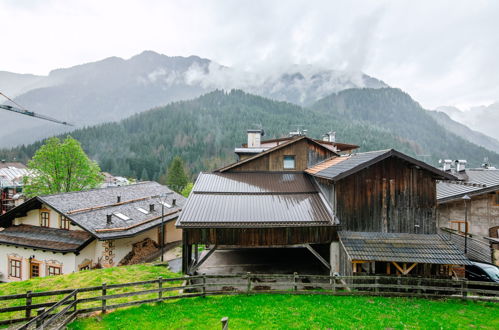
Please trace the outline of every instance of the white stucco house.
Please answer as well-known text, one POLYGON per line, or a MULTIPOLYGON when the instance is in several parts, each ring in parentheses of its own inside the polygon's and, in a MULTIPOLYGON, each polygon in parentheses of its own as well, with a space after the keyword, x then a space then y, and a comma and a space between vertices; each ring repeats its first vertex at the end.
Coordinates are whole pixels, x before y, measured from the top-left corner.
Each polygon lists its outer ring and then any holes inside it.
POLYGON ((34 197, 0 216, 0 281, 5 282, 24 280, 35 277, 64 274, 97 267, 109 267, 137 262, 144 257, 158 251, 160 245, 182 240, 182 231, 174 226, 185 201, 184 197, 155 182, 143 182, 126 186, 103 188, 79 192, 74 192, 34 197), (163 239, 161 239, 162 213, 163 217, 163 239))

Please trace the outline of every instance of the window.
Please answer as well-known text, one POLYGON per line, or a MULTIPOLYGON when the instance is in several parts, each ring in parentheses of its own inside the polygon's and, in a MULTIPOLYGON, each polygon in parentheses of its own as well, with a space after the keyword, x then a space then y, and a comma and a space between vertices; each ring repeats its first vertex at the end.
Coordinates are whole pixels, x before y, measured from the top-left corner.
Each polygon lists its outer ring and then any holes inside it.
POLYGON ((283 165, 284 169, 295 169, 295 156, 293 155, 287 155, 289 156, 284 156, 284 160, 283 165))
POLYGON ((149 215, 149 211, 146 210, 140 207, 135 208, 140 212, 147 215, 148 213, 149 215))
POLYGON ((48 274, 49 276, 56 275, 61 275, 61 268, 60 266, 50 265, 48 267, 48 274))
POLYGON ((115 214, 114 212, 114 215, 121 219, 126 221, 131 219, 127 216, 121 213, 116 212, 115 214))
POLYGON ((12 277, 21 279, 21 260, 15 259, 10 259, 9 262, 9 276, 12 277))
POLYGON ((40 277, 40 264, 33 262, 31 262, 30 269, 30 278, 40 277))
POLYGON ((41 211, 40 214, 40 226, 43 227, 49 227, 49 212, 47 211, 41 211))
POLYGON ((69 230, 70 228, 70 220, 66 217, 62 215, 60 217, 60 229, 64 229, 69 230))
POLYGON ((90 264, 86 264, 88 265, 82 266, 78 269, 81 271, 86 270, 90 270, 90 264))

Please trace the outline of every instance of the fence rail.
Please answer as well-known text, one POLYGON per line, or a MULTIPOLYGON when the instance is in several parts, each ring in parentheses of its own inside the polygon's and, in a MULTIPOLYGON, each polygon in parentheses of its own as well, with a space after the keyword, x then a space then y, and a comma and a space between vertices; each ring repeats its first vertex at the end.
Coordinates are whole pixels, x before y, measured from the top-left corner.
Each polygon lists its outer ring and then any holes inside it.
POLYGON ((8 301, 12 306, 0 308, 0 324, 2 325, 20 322, 26 322, 17 329, 40 329, 47 328, 62 329, 79 314, 97 311, 105 312, 112 309, 146 303, 150 303, 173 299, 219 295, 271 293, 332 295, 366 295, 438 298, 449 298, 492 301, 499 302, 499 283, 495 283, 445 279, 390 276, 340 276, 287 274, 256 274, 248 273, 237 275, 202 275, 174 278, 160 278, 153 280, 109 285, 105 283, 99 286, 34 293, 29 291, 23 294, 0 296, 0 304, 5 306, 8 301), (5 319, 1 317, 6 313, 19 312, 24 311, 23 317, 16 316, 5 319), (56 301, 33 303, 33 298, 50 298, 56 297, 56 301), (146 296, 141 299, 129 301, 116 301, 124 298, 146 296), (139 286, 150 286, 131 291, 129 290, 139 286), (32 315, 32 311, 37 311, 37 316, 32 315), (125 292, 112 292, 119 289, 125 292))

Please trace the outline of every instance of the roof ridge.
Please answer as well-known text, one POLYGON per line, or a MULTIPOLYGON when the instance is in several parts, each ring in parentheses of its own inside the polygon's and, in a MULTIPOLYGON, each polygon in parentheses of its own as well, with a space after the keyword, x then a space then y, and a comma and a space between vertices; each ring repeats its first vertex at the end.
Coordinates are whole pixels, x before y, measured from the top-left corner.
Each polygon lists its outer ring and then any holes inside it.
POLYGON ((40 198, 47 197, 63 195, 74 194, 83 193, 108 189, 115 189, 122 188, 139 185, 153 183, 160 185, 162 185, 161 184, 155 181, 143 181, 141 182, 132 183, 130 184, 121 186, 103 187, 93 188, 86 190, 74 191, 58 193, 42 195, 39 195, 40 198))

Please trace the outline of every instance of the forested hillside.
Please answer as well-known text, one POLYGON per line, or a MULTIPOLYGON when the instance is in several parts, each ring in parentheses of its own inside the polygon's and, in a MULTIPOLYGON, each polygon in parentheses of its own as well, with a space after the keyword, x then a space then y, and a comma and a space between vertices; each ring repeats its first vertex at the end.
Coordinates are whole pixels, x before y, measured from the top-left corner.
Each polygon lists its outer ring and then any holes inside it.
POLYGON ((486 156, 493 164, 499 164, 499 155, 491 151, 470 142, 446 129, 437 123, 434 118, 407 94, 399 89, 391 88, 383 88, 381 89, 350 89, 333 94, 315 103, 313 109, 327 115, 331 118, 340 118, 357 123, 365 123, 388 131, 408 141, 414 148, 418 155, 425 155, 423 159, 435 165, 438 160, 443 158, 456 159, 466 159, 471 166, 479 166, 486 156))
MULTIPOLYGON (((327 131, 335 130, 339 141, 360 144, 363 150, 368 150, 393 147, 414 154, 416 149, 401 139, 385 131, 374 128, 367 124, 357 124, 339 117, 335 118, 284 102, 274 101, 235 90, 230 92, 216 91, 200 97, 194 100, 178 102, 135 115, 119 122, 99 125, 74 131, 71 135, 80 141, 84 149, 92 159, 97 160, 102 169, 117 175, 132 176, 144 179, 158 179, 174 156, 179 155, 187 162, 191 175, 195 175, 200 171, 213 169, 236 159, 232 149, 246 142, 246 129, 261 125, 265 128, 268 138, 285 136, 298 125, 309 130, 309 135, 318 138, 327 131), (148 177, 142 178, 145 169, 148 177)), ((38 142, 27 146, 0 151, 0 159, 15 159, 26 161, 42 143, 38 142)))
MULTIPOLYGON (((236 160, 232 149, 246 142, 246 129, 261 125, 266 131, 266 138, 283 137, 300 125, 309 132, 309 136, 319 138, 327 131, 337 131, 337 141, 358 144, 363 151, 390 148, 394 148, 414 156, 430 154, 435 166, 438 158, 467 159, 476 166, 486 155, 493 164, 499 164, 499 155, 470 143, 448 132, 440 126, 406 94, 397 89, 384 89, 380 90, 361 89, 346 91, 330 96, 309 109, 288 103, 274 101, 237 90, 229 92, 219 91, 212 92, 190 101, 182 101, 135 115, 119 122, 103 124, 74 131, 71 135, 80 141, 84 149, 92 159, 97 160, 102 169, 117 175, 131 176, 143 179, 158 180, 174 156, 179 155, 184 159, 193 177, 200 171, 210 170, 236 160)), ((37 143, 9 150, 0 150, 0 159, 16 159, 26 161, 41 144, 37 143)))

